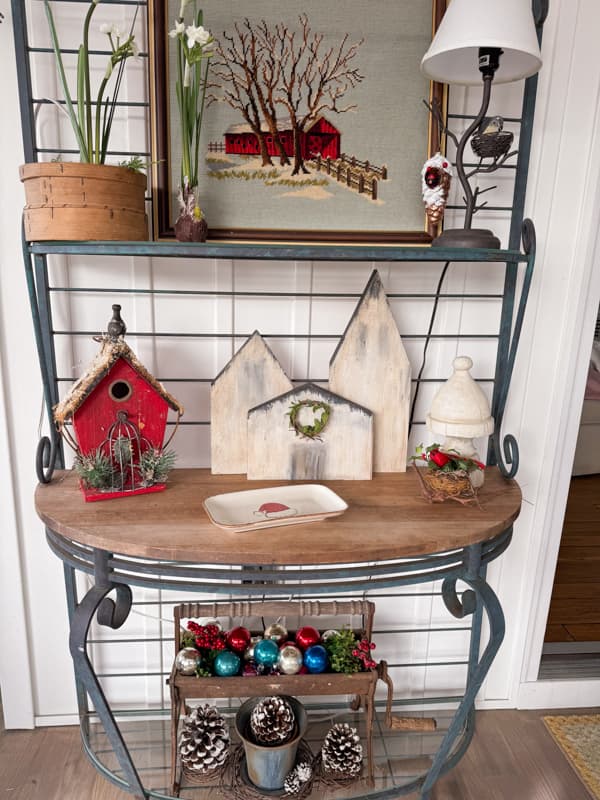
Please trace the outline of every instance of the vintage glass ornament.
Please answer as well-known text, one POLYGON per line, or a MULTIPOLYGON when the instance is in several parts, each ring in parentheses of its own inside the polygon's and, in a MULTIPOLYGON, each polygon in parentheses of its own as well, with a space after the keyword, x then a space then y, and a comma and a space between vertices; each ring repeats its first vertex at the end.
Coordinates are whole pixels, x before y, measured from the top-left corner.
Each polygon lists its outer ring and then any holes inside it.
POLYGON ((258 675, 258 670, 256 664, 248 662, 244 664, 242 675, 246 677, 249 676, 254 676, 258 675))
POLYGON ((195 674, 196 668, 200 660, 200 653, 195 648, 187 647, 182 649, 176 654, 175 665, 178 672, 183 675, 191 675, 195 674))
POLYGON ((304 664, 310 673, 320 673, 326 671, 328 664, 328 657, 327 652, 322 645, 316 644, 307 649, 304 654, 304 664))
POLYGON ((335 636, 339 635, 339 631, 335 629, 329 629, 322 634, 321 637, 322 642, 325 642, 331 638, 335 636))
POLYGON ((300 670, 303 664, 303 655, 301 650, 296 646, 292 644, 286 644, 279 650, 278 667, 283 674, 297 674, 300 670))
POLYGON ((227 645, 229 649, 237 653, 243 654, 246 650, 251 640, 251 635, 249 630, 244 627, 240 626, 235 628, 234 628, 227 633, 226 638, 227 645))
POLYGON ((244 661, 250 661, 254 659, 254 649, 256 644, 260 641, 262 641, 262 636, 254 636, 250 638, 250 642, 244 652, 244 661))
POLYGON ((320 641, 320 635, 316 628, 307 625, 300 628, 296 633, 295 640, 296 645, 303 651, 316 644, 320 641))
POLYGON ((262 641, 257 642, 254 648, 254 660, 260 665, 271 667, 277 664, 279 655, 279 647, 275 641, 267 639, 260 640, 262 641))
POLYGON ((276 622, 268 626, 265 630, 263 635, 265 639, 270 639, 276 641, 277 644, 281 644, 287 640, 288 636, 288 632, 286 627, 280 623, 276 622))
POLYGON ((236 653, 228 650, 223 650, 216 655, 214 662, 214 671, 217 676, 222 677, 229 677, 237 675, 240 671, 241 659, 236 653))

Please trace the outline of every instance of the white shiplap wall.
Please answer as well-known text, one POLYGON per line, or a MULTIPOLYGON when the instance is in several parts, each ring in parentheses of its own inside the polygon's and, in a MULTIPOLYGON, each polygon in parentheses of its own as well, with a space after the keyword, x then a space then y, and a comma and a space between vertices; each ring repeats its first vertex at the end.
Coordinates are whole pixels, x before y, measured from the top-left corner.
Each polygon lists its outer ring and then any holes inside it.
MULTIPOLYGON (((1 95, 11 123, 0 127, 0 146, 10 168, 0 190, 3 276, 0 286, 0 351, 7 426, 0 427, 1 467, 8 473, 0 488, 3 513, 2 564, 8 574, 1 585, 0 620, 2 635, 15 646, 0 649, 0 678, 8 727, 65 721, 76 710, 66 641, 66 619, 61 565, 47 550, 31 501, 35 481, 31 455, 35 450, 41 393, 17 237, 22 193, 15 169, 21 158, 9 18, 0 29, 2 44, 1 95), (24 653, 17 665, 8 652, 24 653)), ((108 319, 110 302, 120 301, 130 331, 175 330, 250 333, 257 327, 267 334, 280 333, 340 335, 354 306, 354 300, 287 300, 166 298, 156 301, 144 296, 99 297, 83 292, 54 298, 55 328, 101 330, 108 319)), ((52 260, 52 282, 73 288, 87 286, 182 288, 202 290, 265 289, 361 292, 373 264, 228 262, 85 258, 52 260)), ((543 471, 543 440, 531 441, 523 430, 527 461, 522 469, 528 503, 516 531, 516 542, 490 572, 507 610, 509 634, 490 677, 484 696, 494 705, 514 705, 526 633, 520 603, 528 600, 527 588, 538 554, 524 545, 548 489, 538 491, 543 471)), ((189 341, 129 337, 129 342, 149 368, 161 377, 186 376, 212 378, 243 340, 189 341)), ((548 75, 564 49, 583 40, 600 17, 591 0, 572 3, 554 1, 547 29, 549 59, 542 75, 542 109, 548 113, 537 126, 537 149, 553 144, 552 104, 548 75)), ((445 634, 414 633, 382 641, 378 654, 395 662, 464 660, 467 635, 456 629, 445 634)), ((378 603, 378 627, 463 626, 449 617, 424 586, 417 597, 378 603)), ((309 348, 304 338, 294 342, 273 337, 268 341, 293 378, 323 378, 336 339, 317 340, 309 348)), ((168 667, 172 649, 151 644, 113 644, 96 650, 100 670, 160 672, 168 667)), ((499 307, 490 301, 442 303, 436 327, 439 332, 497 332, 499 307)), ((420 694, 456 689, 464 678, 464 667, 451 668, 422 667, 394 672, 399 692, 420 694)), ((532 366, 545 348, 536 338, 534 324, 556 324, 556 300, 551 312, 539 304, 543 283, 555 282, 561 266, 550 258, 538 270, 524 348, 532 366)), ((442 265, 383 265, 379 265, 387 291, 433 291, 442 265)), ((113 702, 125 705, 162 703, 162 679, 111 679, 106 686, 113 702)), ((501 290, 500 272, 488 267, 454 264, 445 287, 452 292, 501 290)), ((165 595, 162 606, 140 606, 116 637, 156 637, 164 627, 158 618, 170 619, 169 597, 165 595)), ((59 337, 59 375, 77 377, 96 349, 89 339, 59 337)), ((208 427, 188 428, 175 442, 182 466, 209 463, 208 427)), ((507 428, 516 432, 522 416, 531 419, 544 399, 528 394, 526 359, 519 357, 515 391, 524 405, 513 404, 507 428)), ((186 419, 208 420, 208 385, 173 384, 168 387, 186 405, 186 419)), ((429 316, 427 303, 393 301, 400 332, 424 332, 429 316)), ((431 348, 427 376, 445 376, 458 347, 454 340, 431 348)), ((493 111, 509 116, 519 115, 521 86, 496 87, 493 111)), ((477 376, 492 376, 495 352, 489 343, 470 342, 466 351, 475 358, 477 376)), ((39 125, 45 142, 68 142, 68 132, 51 109, 45 109, 39 125)), ((537 163, 536 206, 529 211, 542 228, 547 214, 544 191, 551 165, 537 163)), ((118 125, 124 150, 135 150, 146 135, 142 119, 118 125)), ((43 65, 35 72, 40 96, 57 95, 53 70, 43 65)), ((459 114, 475 108, 478 94, 452 93, 451 108, 459 114)), ((489 224, 507 243, 508 215, 489 213, 481 224, 489 224)), ((583 210, 568 203, 562 219, 565 231, 576 229, 583 210)), ((142 97, 141 64, 126 87, 131 100, 142 97)), ((510 193, 508 182, 500 175, 493 204, 508 204, 510 193)), ((559 153, 567 157, 578 138, 568 130, 557 143, 559 153)), ((82 10, 78 4, 56 3, 66 25, 82 10)), ((407 342, 414 371, 419 365, 420 343, 407 342)), ((422 393, 417 418, 424 417, 434 386, 422 393)), ((49 44, 43 24, 34 31, 35 44, 49 44)), ((153 593, 136 593, 136 600, 157 600, 153 593)), ((423 438, 422 429, 415 434, 411 445, 423 438)), ((569 87, 569 97, 576 94, 577 85, 569 87)), ((595 108, 596 95, 585 100, 595 108)), ((533 533, 543 539, 541 526, 533 533)))

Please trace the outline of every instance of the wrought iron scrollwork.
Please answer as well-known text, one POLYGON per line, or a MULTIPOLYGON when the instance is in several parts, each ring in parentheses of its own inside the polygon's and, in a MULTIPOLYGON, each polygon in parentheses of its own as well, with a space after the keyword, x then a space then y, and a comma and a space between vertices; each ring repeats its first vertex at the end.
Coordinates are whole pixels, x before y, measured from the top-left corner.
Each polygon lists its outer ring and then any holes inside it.
POLYGON ((93 704, 119 762, 129 789, 138 800, 147 800, 148 796, 144 789, 138 774, 94 670, 87 654, 87 639, 90 626, 95 614, 99 624, 114 629, 121 627, 128 617, 132 603, 132 593, 129 586, 97 578, 97 582, 86 594, 76 608, 72 617, 69 643, 77 677, 81 681, 93 704), (116 601, 108 597, 112 590, 116 591, 116 601))
POLYGON ((500 471, 505 478, 512 478, 516 475, 519 465, 519 450, 517 440, 512 434, 508 434, 502 438, 502 427, 505 408, 523 323, 525 311, 532 280, 536 254, 536 234, 533 222, 529 219, 524 219, 522 226, 522 238, 523 250, 527 258, 527 262, 523 282, 506 362, 501 373, 501 377, 497 400, 494 407, 495 430, 491 438, 495 461, 500 471))
POLYGON ((463 592, 461 597, 459 598, 456 588, 457 578, 448 578, 443 581, 442 588, 442 597, 447 610, 455 617, 459 619, 472 615, 476 611, 477 601, 476 594, 472 589, 468 589, 463 592))
POLYGON ((36 471, 37 477, 40 483, 46 484, 50 483, 56 465, 60 445, 54 436, 50 437, 44 436, 39 441, 36 452, 36 471))

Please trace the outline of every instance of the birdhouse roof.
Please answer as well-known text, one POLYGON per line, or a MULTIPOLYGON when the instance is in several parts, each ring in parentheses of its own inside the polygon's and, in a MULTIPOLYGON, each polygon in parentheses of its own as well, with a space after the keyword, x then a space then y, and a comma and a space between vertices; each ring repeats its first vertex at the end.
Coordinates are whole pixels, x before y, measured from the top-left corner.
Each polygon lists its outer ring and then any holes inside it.
POLYGON ((75 382, 66 396, 54 409, 54 419, 59 424, 64 424, 79 408, 116 362, 120 358, 124 359, 140 376, 149 383, 174 411, 183 414, 183 408, 175 398, 167 392, 163 386, 141 363, 135 354, 122 338, 115 340, 105 335, 102 340, 101 348, 85 373, 75 382))

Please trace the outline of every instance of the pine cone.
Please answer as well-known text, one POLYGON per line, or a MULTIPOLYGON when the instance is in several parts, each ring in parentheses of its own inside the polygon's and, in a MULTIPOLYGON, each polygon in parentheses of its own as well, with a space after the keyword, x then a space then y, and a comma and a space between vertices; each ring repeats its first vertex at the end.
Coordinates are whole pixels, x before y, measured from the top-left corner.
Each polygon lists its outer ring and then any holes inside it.
POLYGON ((250 724, 251 731, 257 742, 261 744, 274 745, 279 745, 290 739, 294 731, 295 723, 295 717, 291 705, 281 696, 270 696, 262 699, 254 708, 251 715, 250 724))
POLYGON ((182 765, 185 769, 198 773, 205 773, 223 765, 227 758, 229 750, 229 728, 227 723, 216 707, 207 705, 196 707, 184 721, 180 741, 180 753, 182 765))
POLYGON ((312 768, 310 764, 306 762, 301 762, 288 774, 285 780, 284 787, 285 793, 291 795, 300 792, 305 783, 312 777, 312 768))
POLYGON ((358 776, 362 768, 362 747, 357 730, 346 723, 336 723, 329 731, 325 738, 321 753, 323 765, 326 771, 349 776, 358 776))

